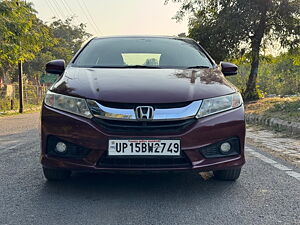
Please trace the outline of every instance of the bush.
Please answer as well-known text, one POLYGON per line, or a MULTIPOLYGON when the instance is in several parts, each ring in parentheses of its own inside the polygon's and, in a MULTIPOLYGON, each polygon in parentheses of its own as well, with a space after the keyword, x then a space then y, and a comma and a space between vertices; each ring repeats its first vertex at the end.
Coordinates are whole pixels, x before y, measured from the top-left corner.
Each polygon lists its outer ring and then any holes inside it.
MULTIPOLYGON (((259 92, 261 96, 272 94, 284 96, 285 95, 296 95, 300 93, 300 65, 295 65, 293 59, 285 56, 279 56, 281 57, 262 60, 260 64, 259 69, 257 81, 257 85, 259 92)), ((239 88, 242 93, 244 93, 250 71, 250 63, 239 63, 239 70, 238 75, 233 77, 229 77, 228 79, 239 88)))

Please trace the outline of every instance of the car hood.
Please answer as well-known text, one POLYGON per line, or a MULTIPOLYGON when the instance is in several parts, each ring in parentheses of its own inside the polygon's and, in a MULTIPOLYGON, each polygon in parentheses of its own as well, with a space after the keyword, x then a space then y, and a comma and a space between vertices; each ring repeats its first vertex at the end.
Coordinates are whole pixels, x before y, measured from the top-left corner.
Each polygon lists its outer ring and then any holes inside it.
POLYGON ((227 80, 218 68, 200 69, 189 69, 185 70, 179 69, 125 69, 89 68, 84 68, 68 67, 61 79, 52 86, 50 90, 57 93, 67 95, 108 102, 131 103, 164 103, 187 102, 202 99, 220 96, 232 93, 236 91, 235 87, 227 80))

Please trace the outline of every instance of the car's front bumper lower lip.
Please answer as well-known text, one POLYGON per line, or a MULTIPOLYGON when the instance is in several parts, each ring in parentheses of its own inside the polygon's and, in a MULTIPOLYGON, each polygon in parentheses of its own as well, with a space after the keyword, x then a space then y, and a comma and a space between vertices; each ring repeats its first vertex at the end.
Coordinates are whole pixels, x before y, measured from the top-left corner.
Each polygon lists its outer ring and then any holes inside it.
POLYGON ((239 168, 245 163, 244 152, 245 127, 244 116, 244 111, 242 107, 198 120, 187 128, 180 131, 161 133, 158 135, 154 133, 141 133, 137 132, 125 133, 113 133, 107 132, 98 124, 91 120, 43 106, 41 119, 42 119, 41 133, 42 143, 41 162, 44 167, 53 168, 63 168, 71 170, 98 171, 117 171, 124 170, 128 171, 137 170, 165 171, 196 170, 202 171, 219 170, 230 168, 239 168), (189 162, 189 165, 164 167, 105 167, 98 163, 107 153, 108 140, 118 138, 169 138, 180 139, 182 151, 189 162), (80 159, 60 157, 47 154, 47 140, 50 136, 54 136, 71 143, 90 149, 90 153, 80 159), (199 151, 200 148, 229 138, 236 137, 240 139, 240 152, 238 155, 212 158, 205 158, 199 151))

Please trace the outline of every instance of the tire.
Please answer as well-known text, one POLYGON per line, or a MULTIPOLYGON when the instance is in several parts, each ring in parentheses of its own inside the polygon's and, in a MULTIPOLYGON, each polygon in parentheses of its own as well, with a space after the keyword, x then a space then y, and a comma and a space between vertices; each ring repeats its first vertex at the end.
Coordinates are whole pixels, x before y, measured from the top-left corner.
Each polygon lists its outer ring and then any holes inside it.
POLYGON ((45 177, 48 181, 62 181, 68 179, 71 175, 71 171, 67 170, 59 169, 55 169, 43 168, 43 172, 45 177))
POLYGON ((219 180, 235 181, 236 180, 239 178, 241 170, 241 168, 237 168, 239 169, 231 169, 223 170, 213 171, 214 177, 219 180))

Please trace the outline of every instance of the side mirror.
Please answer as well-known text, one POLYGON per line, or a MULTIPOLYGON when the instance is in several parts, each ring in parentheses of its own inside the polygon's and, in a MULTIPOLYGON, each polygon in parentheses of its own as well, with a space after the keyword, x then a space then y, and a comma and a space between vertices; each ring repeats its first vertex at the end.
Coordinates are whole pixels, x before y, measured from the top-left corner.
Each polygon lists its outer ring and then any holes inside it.
POLYGON ((65 61, 61 59, 57 59, 59 60, 53 60, 49 62, 46 64, 46 68, 45 69, 47 73, 56 74, 57 74, 61 75, 65 70, 65 61))
POLYGON ((234 64, 226 62, 222 62, 220 63, 222 74, 223 72, 224 76, 229 76, 238 74, 237 73, 238 67, 234 64))

